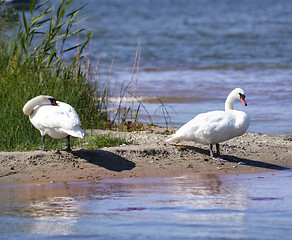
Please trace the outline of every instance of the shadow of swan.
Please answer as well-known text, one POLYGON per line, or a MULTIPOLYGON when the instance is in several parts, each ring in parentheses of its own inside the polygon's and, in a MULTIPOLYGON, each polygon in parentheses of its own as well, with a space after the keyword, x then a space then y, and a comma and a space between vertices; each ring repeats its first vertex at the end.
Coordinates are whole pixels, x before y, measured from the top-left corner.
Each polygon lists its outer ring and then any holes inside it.
POLYGON ((97 165, 106 169, 117 172, 121 172, 125 170, 130 170, 134 168, 135 168, 136 164, 134 162, 127 160, 127 159, 120 156, 111 152, 106 151, 102 150, 93 150, 79 149, 81 150, 72 151, 72 154, 81 158, 92 164, 97 165))
MULTIPOLYGON (((265 168, 271 170, 287 170, 291 168, 284 167, 279 165, 258 161, 245 158, 240 158, 236 156, 228 155, 221 155, 221 157, 229 162, 232 162, 237 163, 242 162, 246 164, 244 165, 247 165, 260 168, 265 168)), ((199 153, 200 153, 209 157, 210 157, 209 150, 205 150, 197 147, 191 146, 183 146, 187 149, 194 152, 199 153)))

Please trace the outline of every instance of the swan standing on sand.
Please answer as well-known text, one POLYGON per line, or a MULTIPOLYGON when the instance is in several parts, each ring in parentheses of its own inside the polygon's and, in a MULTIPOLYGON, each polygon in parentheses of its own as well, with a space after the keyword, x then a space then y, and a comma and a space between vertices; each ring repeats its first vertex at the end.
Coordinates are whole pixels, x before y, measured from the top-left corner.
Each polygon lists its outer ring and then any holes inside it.
POLYGON ((213 144, 216 144, 217 154, 220 157, 219 144, 220 143, 230 139, 244 134, 248 128, 250 122, 248 117, 246 113, 242 111, 233 110, 233 104, 235 100, 240 99, 245 106, 247 106, 245 99, 245 95, 243 90, 239 88, 236 88, 229 94, 225 102, 225 111, 212 111, 205 113, 200 114, 188 122, 179 129, 168 139, 165 141, 176 141, 183 140, 194 141, 202 144, 209 145, 210 155, 214 159, 213 149, 213 144))
POLYGON ((84 138, 84 131, 80 128, 81 124, 80 120, 74 108, 68 104, 61 102, 55 100, 53 96, 48 96, 40 95, 30 100, 24 105, 23 110, 24 114, 28 115, 30 120, 34 127, 40 131, 43 146, 42 150, 46 151, 45 146, 45 135, 47 134, 53 138, 60 139, 66 137, 68 141, 68 145, 66 150, 71 150, 70 145, 70 136, 72 136, 80 138, 84 138))

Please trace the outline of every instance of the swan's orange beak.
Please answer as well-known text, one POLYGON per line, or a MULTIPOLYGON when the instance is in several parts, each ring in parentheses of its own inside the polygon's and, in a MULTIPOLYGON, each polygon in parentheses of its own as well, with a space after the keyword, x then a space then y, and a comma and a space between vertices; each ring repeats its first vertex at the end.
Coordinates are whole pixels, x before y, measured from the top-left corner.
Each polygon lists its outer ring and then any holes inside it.
POLYGON ((246 103, 244 95, 240 97, 241 102, 246 106, 247 106, 247 103, 246 103))
POLYGON ((52 103, 50 103, 54 106, 59 106, 56 102, 56 100, 52 100, 52 103))

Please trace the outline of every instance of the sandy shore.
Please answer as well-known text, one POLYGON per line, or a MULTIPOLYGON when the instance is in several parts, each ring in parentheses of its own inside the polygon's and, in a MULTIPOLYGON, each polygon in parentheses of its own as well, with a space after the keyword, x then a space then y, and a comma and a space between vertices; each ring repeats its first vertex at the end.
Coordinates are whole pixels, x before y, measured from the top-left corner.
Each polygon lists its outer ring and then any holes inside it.
POLYGON ((25 152, 0 152, 0 183, 25 183, 94 180, 104 178, 149 177, 179 176, 193 174, 229 174, 252 173, 268 171, 276 171, 292 168, 292 139, 291 135, 281 136, 271 136, 252 133, 248 133, 242 136, 228 141, 221 144, 221 153, 227 162, 221 162, 211 159, 209 155, 208 147, 203 145, 192 142, 166 143, 165 140, 169 136, 161 134, 165 129, 157 127, 150 131, 138 132, 120 132, 97 130, 98 134, 110 134, 117 136, 124 137, 133 141, 133 145, 125 145, 95 150, 76 149, 71 152, 59 151, 51 151, 45 152, 41 151, 25 152))

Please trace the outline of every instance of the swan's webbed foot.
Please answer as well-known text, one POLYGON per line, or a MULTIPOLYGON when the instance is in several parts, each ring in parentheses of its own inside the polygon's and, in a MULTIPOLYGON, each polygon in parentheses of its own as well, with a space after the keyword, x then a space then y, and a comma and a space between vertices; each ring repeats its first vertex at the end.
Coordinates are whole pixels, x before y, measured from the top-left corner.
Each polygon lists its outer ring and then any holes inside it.
POLYGON ((213 157, 214 160, 221 162, 225 162, 228 161, 220 157, 213 157))
POLYGON ((213 145, 211 144, 209 144, 210 157, 215 160, 218 161, 223 162, 227 161, 226 160, 220 157, 220 154, 219 145, 217 142, 216 147, 217 153, 217 157, 214 157, 213 149, 213 145))

